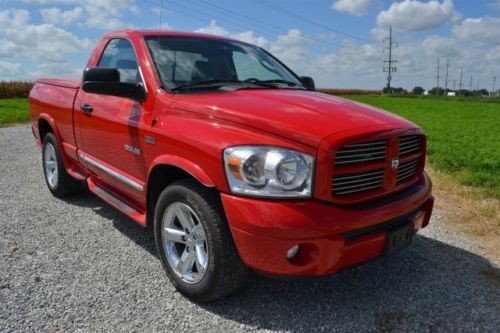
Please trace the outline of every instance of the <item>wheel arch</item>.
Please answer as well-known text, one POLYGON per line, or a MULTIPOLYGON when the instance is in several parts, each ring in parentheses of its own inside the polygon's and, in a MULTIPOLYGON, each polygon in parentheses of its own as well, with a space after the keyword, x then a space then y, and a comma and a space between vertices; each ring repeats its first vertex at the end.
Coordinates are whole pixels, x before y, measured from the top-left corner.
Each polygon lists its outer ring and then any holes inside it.
POLYGON ((45 114, 41 114, 37 122, 39 138, 41 144, 43 143, 43 139, 47 133, 51 132, 55 135, 58 140, 59 138, 59 134, 57 130, 57 128, 54 121, 49 115, 45 114))
POLYGON ((197 165, 181 157, 169 155, 156 158, 148 174, 146 185, 146 209, 147 217, 146 222, 149 227, 153 224, 154 211, 158 197, 165 188, 174 182, 183 179, 193 179, 205 187, 215 189, 216 185, 208 175, 197 165))

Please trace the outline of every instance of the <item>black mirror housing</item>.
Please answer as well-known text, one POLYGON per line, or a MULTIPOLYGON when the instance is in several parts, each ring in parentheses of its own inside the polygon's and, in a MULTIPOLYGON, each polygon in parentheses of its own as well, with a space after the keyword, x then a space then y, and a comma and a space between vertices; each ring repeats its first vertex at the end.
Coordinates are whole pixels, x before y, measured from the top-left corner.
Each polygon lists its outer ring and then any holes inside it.
POLYGON ((84 92, 90 93, 115 96, 129 98, 139 101, 144 101, 146 97, 146 92, 142 83, 120 82, 120 73, 117 69, 111 68, 88 68, 84 70, 83 79, 83 83, 82 88, 84 92))
POLYGON ((83 75, 83 82, 91 81, 108 82, 120 82, 120 72, 115 68, 99 68, 85 68, 83 75))
POLYGON ((305 76, 301 76, 300 79, 303 85, 308 89, 313 91, 316 90, 315 83, 312 77, 305 76))

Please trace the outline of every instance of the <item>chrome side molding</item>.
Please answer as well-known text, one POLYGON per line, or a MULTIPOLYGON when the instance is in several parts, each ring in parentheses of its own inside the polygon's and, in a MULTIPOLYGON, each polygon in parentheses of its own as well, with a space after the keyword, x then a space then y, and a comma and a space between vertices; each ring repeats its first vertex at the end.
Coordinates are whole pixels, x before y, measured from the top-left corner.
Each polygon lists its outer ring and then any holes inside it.
POLYGON ((91 158, 80 152, 79 151, 79 156, 82 161, 90 165, 95 167, 113 177, 123 183, 131 187, 136 190, 141 192, 144 190, 142 185, 131 179, 115 171, 95 160, 91 158))

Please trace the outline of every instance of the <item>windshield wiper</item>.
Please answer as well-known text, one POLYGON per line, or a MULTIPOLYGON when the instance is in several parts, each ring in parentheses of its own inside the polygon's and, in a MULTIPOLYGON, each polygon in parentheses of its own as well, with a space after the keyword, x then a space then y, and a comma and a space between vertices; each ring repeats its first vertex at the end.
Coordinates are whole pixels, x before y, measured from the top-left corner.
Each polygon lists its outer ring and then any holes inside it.
POLYGON ((242 81, 234 80, 213 79, 209 80, 206 80, 190 82, 179 85, 170 89, 172 91, 174 91, 186 89, 193 87, 214 84, 240 84, 244 83, 242 81))
POLYGON ((271 80, 264 80, 256 82, 258 83, 269 83, 271 84, 276 83, 281 84, 285 84, 289 86, 303 86, 299 84, 298 83, 286 80, 280 79, 273 79, 271 80))

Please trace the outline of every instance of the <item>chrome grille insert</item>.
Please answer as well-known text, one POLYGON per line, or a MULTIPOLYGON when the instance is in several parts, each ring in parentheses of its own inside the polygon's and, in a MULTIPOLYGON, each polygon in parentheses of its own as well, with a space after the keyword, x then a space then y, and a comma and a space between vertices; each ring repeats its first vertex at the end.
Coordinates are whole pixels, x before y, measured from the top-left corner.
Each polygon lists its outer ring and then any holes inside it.
POLYGON ((370 142, 343 146, 342 148, 337 151, 335 161, 335 165, 349 165, 375 161, 381 160, 385 160, 387 151, 386 144, 386 140, 379 140, 370 142))
POLYGON ((420 150, 421 146, 421 140, 419 136, 418 135, 414 135, 412 136, 404 136, 400 138, 399 143, 400 156, 403 156, 411 154, 416 152, 420 150))
POLYGON ((419 164, 419 160, 417 159, 418 160, 413 160, 400 165, 397 175, 397 181, 399 182, 403 181, 403 180, 413 176, 416 172, 418 168, 419 164))
POLYGON ((360 173, 335 176, 333 180, 332 187, 332 192, 337 195, 350 194, 380 188, 382 187, 384 179, 384 169, 374 170, 360 173))

